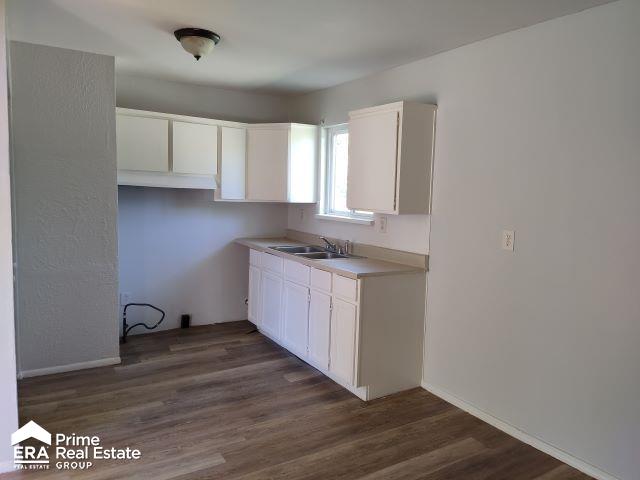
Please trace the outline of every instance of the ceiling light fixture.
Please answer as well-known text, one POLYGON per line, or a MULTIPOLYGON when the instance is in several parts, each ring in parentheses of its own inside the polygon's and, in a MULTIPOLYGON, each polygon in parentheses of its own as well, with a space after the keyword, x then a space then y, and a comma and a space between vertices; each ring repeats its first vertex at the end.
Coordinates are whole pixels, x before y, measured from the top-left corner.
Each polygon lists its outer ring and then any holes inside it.
POLYGON ((181 44, 184 49, 198 60, 203 56, 212 51, 216 44, 218 44, 220 40, 220 36, 213 32, 205 29, 195 28, 183 28, 175 31, 174 34, 176 38, 181 44))

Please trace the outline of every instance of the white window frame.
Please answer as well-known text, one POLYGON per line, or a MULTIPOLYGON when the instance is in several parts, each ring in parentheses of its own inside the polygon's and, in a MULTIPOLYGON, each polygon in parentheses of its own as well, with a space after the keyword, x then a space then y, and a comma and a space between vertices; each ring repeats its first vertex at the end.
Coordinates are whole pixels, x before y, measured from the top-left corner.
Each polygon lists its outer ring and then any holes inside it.
POLYGON ((333 210, 331 204, 333 184, 333 176, 332 172, 334 163, 332 157, 333 147, 333 139, 336 134, 348 133, 348 124, 344 123, 322 128, 321 151, 321 171, 319 176, 320 184, 319 190, 320 194, 319 211, 316 216, 320 219, 338 221, 368 225, 372 225, 374 221, 373 213, 369 213, 352 210, 346 212, 333 210))

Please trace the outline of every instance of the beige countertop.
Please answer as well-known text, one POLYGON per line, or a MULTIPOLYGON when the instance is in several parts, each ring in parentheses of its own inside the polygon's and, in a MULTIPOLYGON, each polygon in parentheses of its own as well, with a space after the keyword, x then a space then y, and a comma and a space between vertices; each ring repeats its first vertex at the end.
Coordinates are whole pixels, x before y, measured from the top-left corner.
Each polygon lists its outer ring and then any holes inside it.
POLYGON ((370 276, 375 276, 425 272, 425 270, 417 267, 368 258, 355 257, 342 259, 313 260, 304 258, 291 254, 275 250, 270 247, 306 245, 302 242, 285 238, 240 238, 235 240, 235 243, 260 251, 265 252, 288 259, 297 261, 306 265, 355 279, 370 276))

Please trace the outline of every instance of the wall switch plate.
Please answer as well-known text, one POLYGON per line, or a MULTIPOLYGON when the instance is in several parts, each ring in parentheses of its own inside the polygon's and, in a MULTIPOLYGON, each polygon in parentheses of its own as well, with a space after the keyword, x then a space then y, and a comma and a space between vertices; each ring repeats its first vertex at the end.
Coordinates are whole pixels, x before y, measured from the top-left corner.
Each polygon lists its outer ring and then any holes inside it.
POLYGON ((387 233, 387 217, 384 215, 380 215, 377 220, 376 222, 378 229, 379 233, 387 233))
POLYGON ((505 250, 510 251, 514 251, 515 233, 514 231, 510 230, 503 230, 502 235, 502 249, 505 250))
POLYGON ((124 293, 120 293, 120 306, 124 306, 131 302, 131 294, 127 292, 122 292, 124 293))

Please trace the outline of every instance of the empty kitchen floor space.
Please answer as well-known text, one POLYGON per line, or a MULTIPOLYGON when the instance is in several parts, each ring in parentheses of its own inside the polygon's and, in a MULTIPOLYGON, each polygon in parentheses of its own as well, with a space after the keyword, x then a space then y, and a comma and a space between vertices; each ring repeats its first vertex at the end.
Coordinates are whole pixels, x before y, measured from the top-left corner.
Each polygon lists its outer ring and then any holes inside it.
MULTIPOLYGON (((424 390, 418 388, 365 403, 259 333, 247 322, 237 322, 134 336, 122 348, 122 365, 21 380, 19 387, 21 423, 36 416, 48 430, 92 434, 100 431, 102 446, 141 448, 142 460, 126 464, 99 460, 86 478, 221 479, 460 479, 561 480, 591 478, 503 433, 424 390)), ((14 472, 6 478, 78 478, 83 472, 14 472)))

